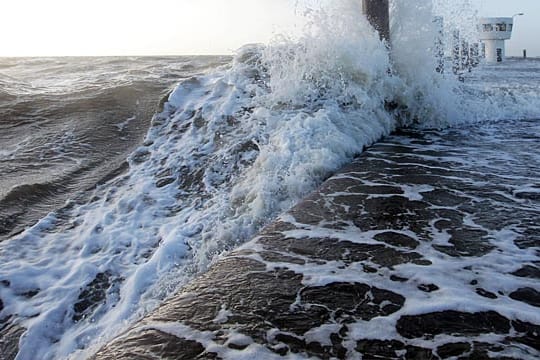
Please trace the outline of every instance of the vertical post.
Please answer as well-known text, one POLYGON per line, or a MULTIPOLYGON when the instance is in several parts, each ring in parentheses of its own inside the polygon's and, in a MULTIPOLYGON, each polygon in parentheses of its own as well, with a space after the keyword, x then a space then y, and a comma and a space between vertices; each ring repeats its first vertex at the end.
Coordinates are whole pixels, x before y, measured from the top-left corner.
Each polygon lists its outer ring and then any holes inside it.
POLYGON ((463 70, 470 70, 470 60, 469 43, 465 39, 461 39, 460 58, 460 69, 463 70))
POLYGON ((461 51, 460 34, 459 30, 454 30, 453 33, 452 55, 452 61, 453 65, 452 69, 454 74, 458 74, 461 69, 461 51))
POLYGON ((363 11, 371 25, 379 32, 380 39, 385 41, 389 46, 390 42, 390 34, 389 11, 389 0, 363 0, 363 11))
POLYGON ((445 68, 444 49, 444 18, 440 16, 436 16, 433 20, 437 34, 435 42, 435 57, 437 61, 437 65, 436 70, 439 73, 444 73, 445 68))
POLYGON ((478 43, 474 43, 471 48, 470 52, 471 56, 472 64, 473 67, 477 67, 479 65, 480 61, 480 44, 478 43))
POLYGON ((523 58, 526 59, 527 57, 527 50, 525 49, 523 49, 523 58))

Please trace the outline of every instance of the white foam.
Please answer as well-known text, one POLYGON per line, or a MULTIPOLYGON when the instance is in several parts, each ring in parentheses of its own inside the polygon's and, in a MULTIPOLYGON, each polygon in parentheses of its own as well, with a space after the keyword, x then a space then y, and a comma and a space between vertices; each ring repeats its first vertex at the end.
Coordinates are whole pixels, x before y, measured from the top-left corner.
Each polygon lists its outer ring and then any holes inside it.
MULTIPOLYGON (((57 214, 50 214, 25 232, 0 245, 0 273, 14 285, 0 288, 0 297, 6 306, 0 315, 19 314, 28 330, 21 340, 18 359, 31 359, 38 350, 44 359, 89 355, 75 351, 109 339, 153 308, 196 274, 204 270, 219 255, 250 239, 265 224, 295 203, 367 146, 401 125, 419 121, 421 126, 441 126, 508 116, 532 99, 536 102, 537 94, 494 90, 482 91, 480 79, 475 85, 459 85, 453 76, 437 74, 429 53, 409 51, 429 47, 434 38, 430 29, 414 29, 414 24, 432 15, 428 1, 419 1, 416 8, 408 2, 395 1, 394 10, 400 12, 393 25, 394 47, 391 58, 376 34, 361 17, 357 1, 345 1, 311 13, 312 25, 300 39, 279 38, 268 46, 247 46, 240 49, 231 66, 182 82, 170 96, 164 112, 156 117, 146 139, 147 146, 137 149, 129 159, 130 167, 128 174, 96 189, 93 200, 69 210, 69 224, 57 223, 57 214), (108 289, 106 298, 80 322, 73 323, 72 316, 80 291, 100 273, 107 273, 114 285, 108 289), (388 100, 408 107, 411 116, 398 121, 383 108, 388 100), (168 173, 176 181, 158 188, 156 184, 161 173, 168 173), (399 28, 409 28, 411 37, 399 36, 399 28), (24 297, 24 292, 40 289, 35 298, 24 297)), ((341 275, 328 268, 326 273, 317 271, 312 278, 317 283, 333 281, 341 275)), ((518 111, 516 116, 539 115, 531 105, 518 111)), ((407 188, 409 198, 419 198, 426 189, 407 188)), ((445 261, 434 267, 440 271, 452 261, 445 261)))

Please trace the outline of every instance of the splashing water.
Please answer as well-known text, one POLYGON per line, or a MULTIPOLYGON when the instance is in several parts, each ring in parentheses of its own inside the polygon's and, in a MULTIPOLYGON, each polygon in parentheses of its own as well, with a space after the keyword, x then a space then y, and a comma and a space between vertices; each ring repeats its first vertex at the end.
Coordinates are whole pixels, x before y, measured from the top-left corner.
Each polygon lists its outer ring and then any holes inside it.
MULTIPOLYGON (((3 243, 0 249, 0 280, 9 281, 13 286, 0 289, 0 296, 4 304, 2 316, 12 315, 27 330, 20 342, 19 359, 31 359, 37 351, 46 358, 89 355, 96 346, 121 331, 207 267, 219 255, 250 239, 262 226, 310 192, 327 177, 375 141, 400 126, 443 127, 464 122, 508 117, 523 101, 516 99, 509 105, 508 94, 488 93, 479 86, 466 88, 450 75, 437 73, 433 52, 435 33, 431 20, 437 7, 427 0, 392 2, 392 50, 390 54, 361 14, 359 1, 343 1, 308 12, 309 26, 297 40, 282 35, 268 45, 249 45, 239 50, 231 66, 216 69, 213 74, 183 81, 170 96, 163 112, 155 116, 144 144, 129 157, 129 173, 97 189, 91 201, 82 205, 70 204, 60 211, 50 214, 24 233, 3 243), (388 103, 399 104, 396 110, 386 111, 388 103), (503 99, 506 107, 497 106, 503 99)), ((521 117, 534 116, 536 109, 528 108, 517 113, 521 117)))

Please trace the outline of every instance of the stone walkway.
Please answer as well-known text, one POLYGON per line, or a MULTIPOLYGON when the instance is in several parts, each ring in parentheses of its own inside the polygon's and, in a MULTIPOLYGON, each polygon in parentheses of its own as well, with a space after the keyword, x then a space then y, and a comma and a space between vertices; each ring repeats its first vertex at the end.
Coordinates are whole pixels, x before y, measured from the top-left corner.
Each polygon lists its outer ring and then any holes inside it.
POLYGON ((528 359, 540 358, 540 148, 540 125, 532 121, 517 128, 504 124, 440 132, 397 134, 370 148, 355 161, 325 182, 321 188, 263 230, 258 237, 223 259, 149 316, 99 351, 95 359, 270 359, 274 358, 371 359, 505 358, 528 359))

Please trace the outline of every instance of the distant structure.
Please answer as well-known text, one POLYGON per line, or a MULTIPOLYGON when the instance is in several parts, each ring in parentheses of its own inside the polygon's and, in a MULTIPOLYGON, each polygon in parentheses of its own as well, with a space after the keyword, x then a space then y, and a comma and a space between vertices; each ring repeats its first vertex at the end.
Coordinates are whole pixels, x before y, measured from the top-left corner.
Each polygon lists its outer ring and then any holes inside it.
POLYGON ((505 41, 511 38, 513 27, 513 17, 492 17, 488 18, 480 18, 479 38, 485 45, 485 56, 486 62, 491 63, 503 62, 505 58, 505 41))

